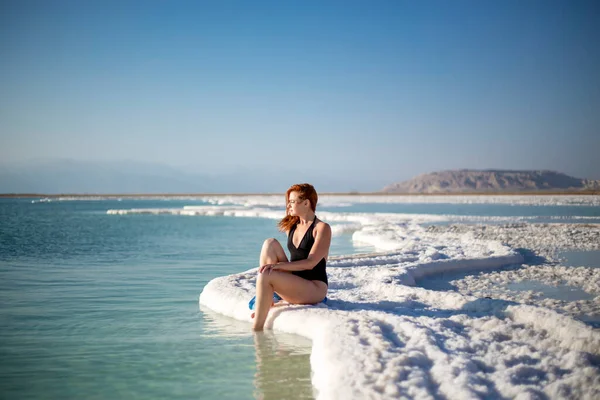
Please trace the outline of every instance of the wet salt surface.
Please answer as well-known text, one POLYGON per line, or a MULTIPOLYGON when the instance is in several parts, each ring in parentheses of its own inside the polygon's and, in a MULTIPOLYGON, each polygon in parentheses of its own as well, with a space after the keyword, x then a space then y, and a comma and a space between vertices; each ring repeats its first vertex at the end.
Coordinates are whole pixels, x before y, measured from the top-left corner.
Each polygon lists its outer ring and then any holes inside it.
POLYGON ((450 272, 417 280, 417 285, 429 290, 440 291, 454 291, 464 295, 471 295, 482 298, 495 299, 536 306, 546 307, 586 323, 594 327, 600 327, 600 269, 591 267, 573 267, 547 264, 537 265, 528 265, 527 264, 502 268, 494 271, 450 272))
POLYGON ((568 224, 544 224, 510 223, 499 225, 469 225, 457 224, 445 226, 430 226, 426 228, 428 233, 439 235, 453 235, 457 237, 464 235, 471 235, 474 239, 498 241, 513 248, 523 250, 527 262, 530 262, 532 257, 538 263, 544 260, 555 262, 560 261, 558 256, 561 251, 578 257, 596 254, 600 251, 600 224, 582 224, 578 225, 568 224))
POLYGON ((600 327, 600 227, 594 224, 580 225, 576 226, 569 224, 536 224, 514 223, 515 224, 470 226, 463 225, 431 226, 427 228, 428 233, 443 235, 470 235, 481 240, 498 240, 507 245, 518 250, 524 256, 526 264, 503 268, 490 272, 474 271, 470 273, 447 273, 420 280, 418 284, 430 290, 449 290, 468 295, 512 301, 524 304, 547 307, 561 313, 569 315, 594 327, 600 327))
MULTIPOLYGON (((587 268, 600 268, 600 251, 564 251, 557 254, 558 258, 562 260, 558 266, 548 264, 539 268, 533 268, 526 265, 522 268, 531 268, 529 273, 518 273, 514 271, 506 276, 511 276, 518 281, 504 283, 503 287, 509 291, 524 292, 531 292, 530 297, 541 299, 547 298, 569 302, 581 300, 591 301, 595 298, 593 285, 586 284, 592 293, 587 292, 580 287, 561 283, 568 280, 569 268, 582 267, 586 269, 573 269, 574 275, 583 274, 587 276, 595 275, 587 268), (534 276, 538 273, 550 277, 544 282, 534 278, 521 280, 525 275, 534 276)), ((491 275, 475 271, 471 273, 444 273, 419 280, 418 285, 431 290, 458 290, 460 286, 465 288, 469 285, 460 281, 465 279, 470 280, 475 276, 483 280, 487 279, 491 275)), ((502 288, 492 287, 487 293, 481 290, 480 286, 487 286, 487 283, 483 282, 469 289, 486 297, 502 290, 502 288)), ((504 296, 505 298, 514 300, 518 297, 504 296)), ((589 319, 583 314, 579 319, 589 319)), ((493 279, 504 279, 496 277, 493 279)))

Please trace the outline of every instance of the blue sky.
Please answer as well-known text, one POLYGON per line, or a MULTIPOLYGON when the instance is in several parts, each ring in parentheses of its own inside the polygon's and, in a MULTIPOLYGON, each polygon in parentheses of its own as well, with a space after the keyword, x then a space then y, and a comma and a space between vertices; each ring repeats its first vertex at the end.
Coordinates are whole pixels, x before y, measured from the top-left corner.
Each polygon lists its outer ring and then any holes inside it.
POLYGON ((245 169, 288 171, 297 175, 303 172, 356 179, 358 189, 403 180, 421 173, 456 168, 551 169, 584 178, 600 178, 600 3, 593 1, 202 1, 2 1, 0 7, 0 157, 6 163, 52 158, 101 161, 131 160, 157 163, 216 174, 245 169))

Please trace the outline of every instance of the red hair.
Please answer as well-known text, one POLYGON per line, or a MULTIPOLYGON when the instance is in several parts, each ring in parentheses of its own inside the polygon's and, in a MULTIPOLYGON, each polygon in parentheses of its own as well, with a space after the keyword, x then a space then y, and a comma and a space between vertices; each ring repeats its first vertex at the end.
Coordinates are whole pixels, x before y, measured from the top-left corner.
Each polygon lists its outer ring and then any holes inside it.
POLYGON ((296 184, 291 186, 286 192, 285 199, 286 211, 286 215, 278 224, 279 229, 283 232, 288 232, 293 226, 299 222, 299 216, 292 216, 287 214, 287 207, 290 193, 294 191, 298 193, 300 200, 309 200, 312 211, 316 211, 316 207, 318 200, 318 196, 316 191, 314 187, 306 182, 302 184, 296 184))

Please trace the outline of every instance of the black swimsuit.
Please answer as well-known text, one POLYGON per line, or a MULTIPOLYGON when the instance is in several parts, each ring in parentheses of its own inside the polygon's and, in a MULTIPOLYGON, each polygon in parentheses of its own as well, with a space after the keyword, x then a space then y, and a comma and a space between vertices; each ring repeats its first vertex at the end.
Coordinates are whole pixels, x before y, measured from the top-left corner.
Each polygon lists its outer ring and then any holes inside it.
MULTIPOLYGON (((317 219, 316 215, 313 222, 305 234, 297 249, 293 243, 293 236, 298 224, 296 224, 289 230, 287 246, 291 256, 291 261, 295 261, 307 259, 310 252, 315 241, 313 234, 313 230, 317 219)), ((292 274, 308 280, 318 280, 328 284, 328 281, 326 271, 326 259, 322 258, 319 262, 312 270, 292 271, 292 274)))

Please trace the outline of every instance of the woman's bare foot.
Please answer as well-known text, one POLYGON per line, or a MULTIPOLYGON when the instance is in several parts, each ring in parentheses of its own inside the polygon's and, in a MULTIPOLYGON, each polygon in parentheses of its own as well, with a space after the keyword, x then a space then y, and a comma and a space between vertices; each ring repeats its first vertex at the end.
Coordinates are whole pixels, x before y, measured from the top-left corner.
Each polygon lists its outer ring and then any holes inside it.
MULTIPOLYGON (((283 300, 279 300, 277 303, 273 302, 271 306, 271 308, 274 307, 276 307, 288 304, 288 303, 283 300)), ((255 312, 252 312, 251 314, 251 318, 254 319, 255 315, 255 312)))

